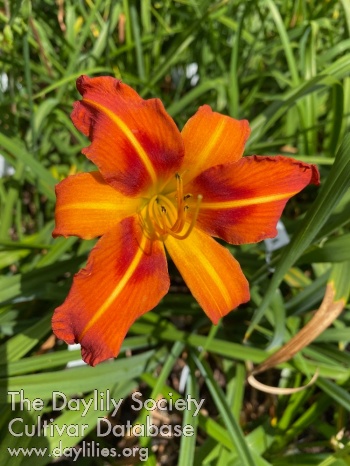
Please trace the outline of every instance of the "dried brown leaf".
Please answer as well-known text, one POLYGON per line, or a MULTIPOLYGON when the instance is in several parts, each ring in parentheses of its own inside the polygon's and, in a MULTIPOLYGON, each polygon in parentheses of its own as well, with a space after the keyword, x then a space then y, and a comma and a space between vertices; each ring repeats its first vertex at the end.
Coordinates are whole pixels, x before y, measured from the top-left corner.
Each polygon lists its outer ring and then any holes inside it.
POLYGON ((345 299, 334 301, 335 295, 335 290, 332 282, 327 284, 326 291, 321 305, 312 318, 296 335, 277 351, 252 370, 248 378, 248 382, 257 389, 270 393, 279 394, 290 394, 304 389, 312 384, 317 378, 318 372, 316 372, 309 383, 305 386, 292 389, 284 389, 276 387, 269 387, 257 381, 254 376, 291 359, 294 355, 307 346, 321 334, 341 313, 345 305, 345 299))

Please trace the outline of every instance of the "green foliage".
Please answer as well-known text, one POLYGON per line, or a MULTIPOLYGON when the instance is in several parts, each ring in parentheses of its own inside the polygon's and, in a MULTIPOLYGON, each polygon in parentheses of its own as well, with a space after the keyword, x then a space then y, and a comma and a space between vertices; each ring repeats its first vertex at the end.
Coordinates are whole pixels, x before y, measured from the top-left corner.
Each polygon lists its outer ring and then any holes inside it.
MULTIPOLYGON (((0 153, 16 173, 0 177, 0 458, 10 466, 26 464, 27 458, 8 457, 7 447, 56 446, 58 438, 12 437, 8 429, 8 420, 24 413, 9 409, 7 391, 24 389, 28 397, 45 399, 45 413, 50 414, 50 393, 57 390, 89 400, 93 389, 110 390, 115 398, 126 397, 139 386, 147 398, 168 397, 170 391, 176 400, 187 395, 206 399, 205 409, 196 417, 186 411, 181 422, 193 425, 195 436, 180 438, 178 455, 168 457, 166 463, 183 465, 282 466, 289 464, 326 466, 350 464, 349 412, 350 408, 350 313, 348 304, 350 247, 350 136, 350 9, 348 1, 284 0, 141 0, 57 0, 4 0, 0 7, 0 153), (289 202, 282 218, 292 241, 267 262, 264 244, 229 247, 240 262, 251 284, 252 300, 213 328, 189 294, 179 292, 168 295, 155 310, 140 318, 131 329, 118 359, 95 367, 66 368, 67 363, 78 359, 80 354, 51 339, 50 318, 55 307, 66 298, 74 273, 84 264, 93 242, 52 237, 55 183, 72 173, 93 168, 80 152, 87 142, 69 119, 73 101, 78 98, 74 81, 82 74, 116 76, 137 89, 144 98, 160 97, 180 128, 201 104, 209 104, 217 111, 249 120, 253 132, 247 144, 246 154, 285 154, 320 166, 322 189, 311 187, 289 202), (343 313, 328 329, 291 361, 281 365, 282 372, 269 371, 266 383, 285 388, 303 385, 318 368, 321 375, 313 387, 288 397, 264 395, 245 385, 247 362, 259 363, 299 331, 322 301, 327 281, 331 282, 346 304, 343 313), (182 369, 188 371, 185 395, 173 381, 181 378, 182 369)), ((59 425, 89 423, 89 431, 75 438, 65 434, 60 438, 65 446, 73 446, 84 438, 93 439, 98 417, 108 415, 108 410, 96 411, 84 419, 79 412, 65 410, 58 419, 59 425)), ((161 464, 159 452, 151 450, 152 438, 140 438, 140 445, 149 449, 148 465, 161 464)), ((33 458, 36 464, 49 464, 52 457, 33 458)), ((35 423, 37 414, 27 411, 27 424, 35 423)), ((135 422, 145 422, 147 412, 143 409, 135 422)), ((94 463, 80 459, 77 464, 105 464, 101 458, 94 463)))

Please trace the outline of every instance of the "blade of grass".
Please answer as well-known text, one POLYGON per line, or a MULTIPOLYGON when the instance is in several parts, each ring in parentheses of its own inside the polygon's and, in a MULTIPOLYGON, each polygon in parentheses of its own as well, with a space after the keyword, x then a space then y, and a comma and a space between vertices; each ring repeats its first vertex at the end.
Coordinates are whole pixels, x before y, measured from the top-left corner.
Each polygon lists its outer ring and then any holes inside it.
POLYGON ((242 431, 239 425, 233 416, 227 403, 225 396, 215 380, 209 367, 205 360, 201 361, 199 357, 192 351, 191 357, 192 356, 204 379, 211 394, 217 408, 225 424, 228 433, 236 449, 237 454, 243 464, 247 466, 256 466, 256 463, 247 444, 242 431))

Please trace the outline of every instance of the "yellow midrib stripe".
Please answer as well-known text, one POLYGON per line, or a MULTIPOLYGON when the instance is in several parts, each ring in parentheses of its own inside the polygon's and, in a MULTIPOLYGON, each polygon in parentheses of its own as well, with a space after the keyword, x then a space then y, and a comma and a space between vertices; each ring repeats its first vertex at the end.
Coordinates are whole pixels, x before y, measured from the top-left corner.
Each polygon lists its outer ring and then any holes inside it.
POLYGON ((205 150, 202 151, 200 155, 201 159, 206 160, 208 157, 213 148, 215 147, 225 128, 224 121, 220 120, 219 124, 217 126, 212 134, 211 138, 210 139, 207 143, 205 147, 205 150))
MULTIPOLYGON (((202 264, 208 272, 213 281, 221 293, 222 296, 227 305, 230 306, 231 299, 226 286, 224 284, 220 276, 213 267, 212 265, 202 253, 200 260, 202 264)), ((214 299, 216 303, 218 303, 217 302, 213 294, 211 295, 214 299)), ((219 312, 221 316, 222 314, 218 306, 218 312, 219 312)), ((208 290, 210 290, 210 285, 207 285, 208 290)))
POLYGON ((214 202, 201 202, 201 209, 225 209, 241 207, 248 206, 256 204, 260 204, 267 203, 280 200, 291 197, 298 193, 298 191, 294 192, 281 194, 264 196, 256 197, 249 199, 234 200, 230 201, 214 202))
MULTIPOLYGON (((196 254, 196 256, 200 258, 201 265, 203 265, 209 276, 218 289, 227 305, 230 306, 231 300, 230 295, 227 288, 223 282, 220 276, 214 268, 211 263, 206 257, 202 250, 200 255, 196 254)), ((210 291, 211 286, 199 272, 199 279, 207 289, 212 296, 217 305, 217 301, 214 296, 210 291)), ((174 242, 176 244, 177 241, 182 241, 170 237, 170 243, 174 242)), ((216 307, 221 316, 222 314, 220 311, 219 306, 216 307)), ((188 248, 190 248, 189 241, 188 244, 188 248)), ((186 222, 188 227, 189 222, 186 222)), ((178 260, 181 260, 178 255, 178 260)), ((192 232, 195 233, 196 229, 192 232)), ((192 237, 190 235, 189 239, 192 237)))
POLYGON ((139 155, 150 176, 153 183, 156 183, 157 177, 153 166, 147 154, 141 145, 132 132, 124 122, 114 113, 110 110, 104 106, 88 99, 84 99, 83 102, 87 103, 95 108, 99 110, 109 117, 122 131, 133 146, 139 155))
POLYGON ((144 252, 147 240, 148 237, 142 236, 142 240, 140 245, 138 247, 137 253, 128 267, 122 278, 118 284, 111 293, 109 297, 105 301, 99 308, 79 336, 79 340, 81 340, 87 332, 105 312, 120 294, 135 271, 140 262, 140 260, 144 252))
POLYGON ((89 209, 90 210, 117 210, 118 205, 116 203, 96 202, 80 202, 82 203, 77 203, 65 204, 57 208, 58 211, 69 210, 89 209))

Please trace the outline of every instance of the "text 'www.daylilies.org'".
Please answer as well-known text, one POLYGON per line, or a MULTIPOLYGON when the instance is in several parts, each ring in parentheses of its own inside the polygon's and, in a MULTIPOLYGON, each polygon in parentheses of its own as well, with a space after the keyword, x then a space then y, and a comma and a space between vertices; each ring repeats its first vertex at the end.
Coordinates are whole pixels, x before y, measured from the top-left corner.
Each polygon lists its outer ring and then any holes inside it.
POLYGON ((170 288, 165 249, 177 267, 191 292, 213 323, 241 304, 249 300, 249 286, 240 266, 227 249, 215 241, 212 235, 233 244, 252 243, 276 236, 276 224, 288 199, 310 183, 319 184, 319 175, 316 167, 287 157, 250 156, 241 158, 250 132, 247 120, 239 121, 212 111, 208 105, 201 107, 180 132, 158 99, 144 100, 130 87, 111 77, 89 78, 81 75, 76 85, 83 99, 75 103, 72 118, 76 127, 92 141, 82 152, 97 166, 98 171, 70 176, 57 185, 56 225, 53 235, 76 236, 86 239, 101 237, 92 251, 85 268, 76 274, 68 298, 55 311, 52 322, 55 334, 68 343, 81 342, 83 360, 92 365, 117 355, 128 330, 136 319, 156 306, 170 288))

